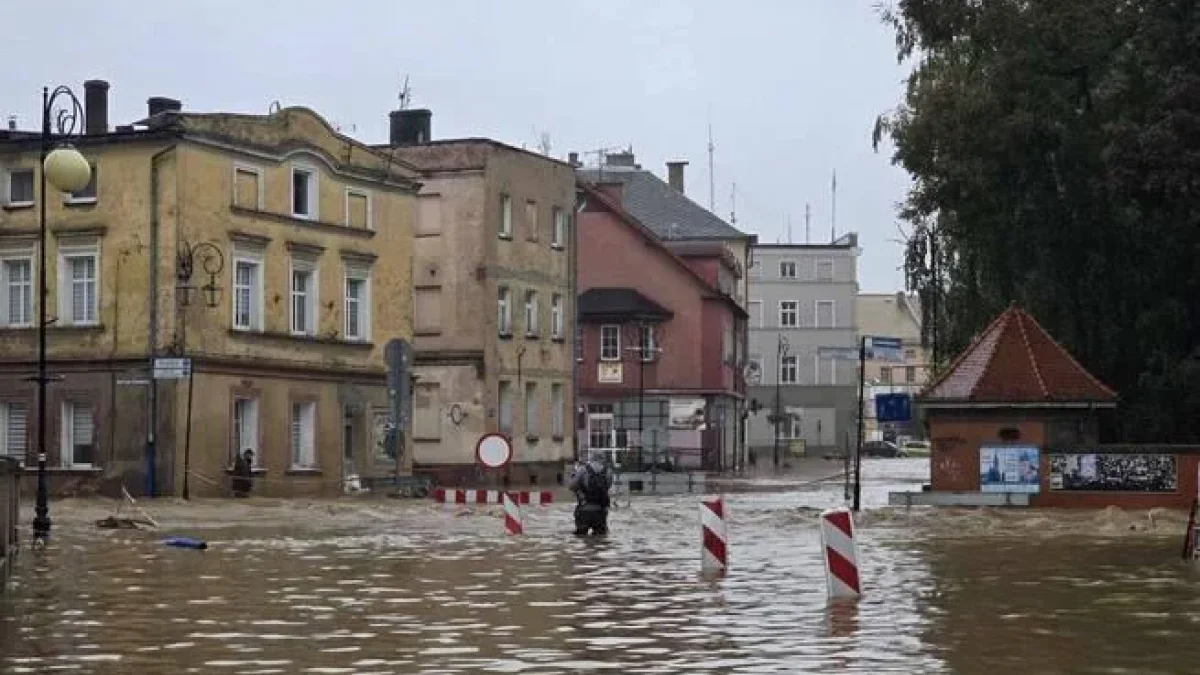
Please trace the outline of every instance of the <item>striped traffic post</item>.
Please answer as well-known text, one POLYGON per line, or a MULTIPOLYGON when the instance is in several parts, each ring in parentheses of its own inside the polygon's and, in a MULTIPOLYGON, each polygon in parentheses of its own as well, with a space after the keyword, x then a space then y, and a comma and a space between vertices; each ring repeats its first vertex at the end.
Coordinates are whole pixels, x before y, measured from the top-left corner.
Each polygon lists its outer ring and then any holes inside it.
POLYGON ((700 515, 702 531, 702 556, 701 565, 702 573, 709 574, 724 574, 728 568, 727 527, 723 496, 701 498, 700 515))
POLYGON ((828 594, 831 599, 856 599, 862 595, 861 583, 858 566, 858 559, 853 520, 850 510, 844 507, 836 507, 824 511, 820 518, 820 527, 827 581, 828 594))
POLYGON ((503 505, 505 526, 506 532, 510 535, 519 535, 523 534, 523 525, 521 517, 521 513, 517 498, 513 494, 508 492, 503 492, 503 505))

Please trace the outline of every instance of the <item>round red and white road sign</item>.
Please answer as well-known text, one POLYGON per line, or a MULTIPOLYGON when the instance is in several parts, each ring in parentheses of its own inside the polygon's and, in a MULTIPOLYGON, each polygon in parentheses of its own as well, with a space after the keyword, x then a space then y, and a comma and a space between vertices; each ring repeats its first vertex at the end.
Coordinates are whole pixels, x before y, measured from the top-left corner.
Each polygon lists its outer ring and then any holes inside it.
POLYGON ((505 435, 498 433, 488 433, 480 437, 476 449, 477 459, 484 467, 493 469, 505 467, 511 461, 513 452, 511 443, 505 435))

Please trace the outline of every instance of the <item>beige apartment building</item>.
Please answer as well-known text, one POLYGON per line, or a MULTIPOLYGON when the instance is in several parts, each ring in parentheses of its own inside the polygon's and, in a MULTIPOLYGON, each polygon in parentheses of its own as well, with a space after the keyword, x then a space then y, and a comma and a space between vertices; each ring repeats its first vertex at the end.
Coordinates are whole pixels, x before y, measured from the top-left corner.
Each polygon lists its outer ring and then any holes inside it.
POLYGON ((414 395, 413 425, 414 471, 445 485, 470 485, 505 480, 515 483, 549 484, 561 479, 565 461, 574 456, 574 361, 573 216, 576 197, 574 167, 551 158, 486 139, 431 140, 429 110, 399 110, 390 114, 392 156, 417 168, 421 173, 420 212, 414 247, 414 342, 417 380, 414 395), (478 468, 475 453, 478 439, 487 432, 500 432, 512 439, 513 463, 503 475, 487 475, 478 468))
POLYGON ((320 116, 306 108, 285 108, 259 115, 186 113, 178 100, 150 98, 145 119, 112 128, 108 123, 108 83, 86 83, 86 133, 73 142, 92 166, 92 183, 79 193, 39 192, 39 132, 0 130, 0 298, 0 452, 34 465, 37 455, 36 387, 29 379, 37 353, 38 208, 44 199, 47 207, 47 335, 50 375, 46 439, 54 491, 181 494, 187 455, 191 496, 228 495, 228 472, 235 452, 254 450, 255 495, 338 494, 345 476, 386 479, 397 470, 395 458, 386 455, 382 434, 389 413, 383 347, 392 338, 411 339, 411 259, 418 185, 416 172, 381 152, 338 133, 320 116), (167 357, 191 359, 193 382, 153 377, 151 361, 167 357))
POLYGON ((878 423, 875 416, 874 395, 886 393, 908 393, 915 397, 929 381, 931 369, 927 351, 921 344, 921 308, 915 295, 899 292, 882 294, 860 293, 857 302, 857 317, 860 336, 900 337, 902 344, 902 363, 873 360, 865 362, 864 440, 893 439, 906 436, 923 439, 924 433, 917 423, 878 423))

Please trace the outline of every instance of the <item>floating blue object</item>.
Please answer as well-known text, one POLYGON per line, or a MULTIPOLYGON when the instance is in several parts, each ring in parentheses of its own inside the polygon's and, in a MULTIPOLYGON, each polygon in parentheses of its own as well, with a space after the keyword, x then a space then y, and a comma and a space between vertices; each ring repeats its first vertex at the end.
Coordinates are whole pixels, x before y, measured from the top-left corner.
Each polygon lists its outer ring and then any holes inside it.
POLYGON ((204 540, 186 537, 173 537, 162 540, 162 543, 168 546, 182 548, 201 550, 207 549, 207 544, 204 540))

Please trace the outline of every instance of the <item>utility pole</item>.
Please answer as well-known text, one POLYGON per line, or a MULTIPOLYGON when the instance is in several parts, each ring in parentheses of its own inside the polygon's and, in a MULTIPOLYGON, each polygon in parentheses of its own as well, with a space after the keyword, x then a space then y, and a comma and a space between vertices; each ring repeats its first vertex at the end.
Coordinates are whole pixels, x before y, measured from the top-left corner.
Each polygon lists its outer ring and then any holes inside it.
POLYGON ((859 360, 859 382, 857 438, 854 462, 855 466, 855 478, 853 500, 853 511, 859 511, 861 503, 861 466, 862 444, 864 431, 865 379, 866 342, 868 338, 863 335, 860 339, 859 360))
POLYGON ((781 396, 781 389, 784 359, 789 353, 789 344, 786 338, 781 334, 777 337, 777 365, 774 414, 774 437, 773 460, 774 467, 778 470, 780 463, 780 448, 781 442, 780 427, 783 418, 781 396))
POLYGON ((811 230, 810 226, 811 212, 810 204, 806 202, 805 207, 805 244, 811 244, 811 230))
POLYGON ((831 213, 831 244, 836 241, 836 219, 837 211, 836 207, 837 203, 837 192, 836 169, 834 169, 832 177, 831 194, 832 198, 831 213))

